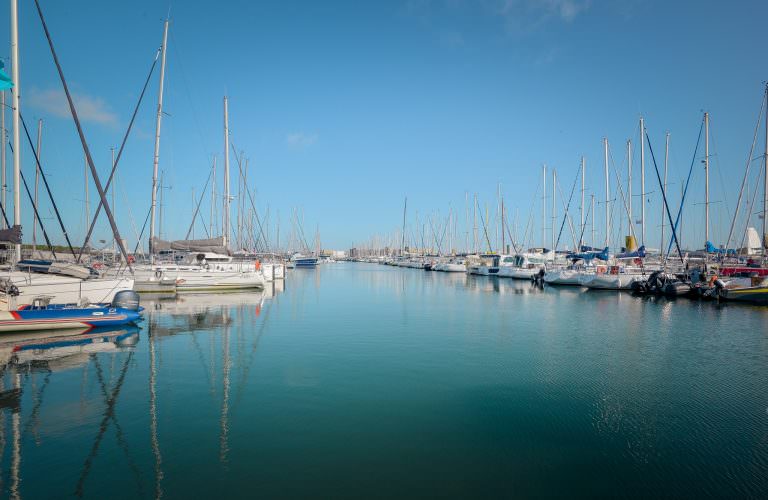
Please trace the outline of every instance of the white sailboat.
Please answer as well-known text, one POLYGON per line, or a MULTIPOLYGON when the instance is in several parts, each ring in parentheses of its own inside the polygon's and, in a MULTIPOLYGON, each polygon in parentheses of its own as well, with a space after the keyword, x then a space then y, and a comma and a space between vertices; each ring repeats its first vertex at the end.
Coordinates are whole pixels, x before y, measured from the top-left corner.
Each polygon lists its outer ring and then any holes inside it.
MULTIPOLYGON (((36 296, 44 295, 49 297, 52 303, 111 302, 116 292, 132 289, 135 279, 127 276, 104 276, 82 266, 48 262, 44 262, 42 268, 21 270, 11 266, 0 275, 7 280, 8 285, 17 288, 19 295, 18 304, 28 303, 36 296)), ((20 91, 18 41, 18 19, 17 0, 12 0, 10 4, 11 8, 11 56, 13 89, 12 96, 13 149, 13 194, 14 208, 13 221, 15 227, 21 225, 20 169, 21 162, 20 119, 20 91)), ((21 261, 21 239, 15 242, 15 262, 21 261)))
POLYGON ((228 98, 223 97, 224 127, 224 181, 223 214, 223 235, 219 238, 208 240, 184 240, 173 242, 164 242, 155 237, 155 232, 160 135, 163 111, 162 111, 168 25, 167 19, 164 25, 158 104, 156 119, 156 131, 153 163, 152 200, 150 215, 150 243, 151 265, 136 266, 136 291, 147 292, 170 291, 175 292, 229 290, 264 288, 265 280, 263 270, 255 261, 237 261, 228 255, 227 246, 230 219, 229 162, 228 98), (155 261, 158 251, 175 250, 188 252, 184 262, 157 263, 155 261))

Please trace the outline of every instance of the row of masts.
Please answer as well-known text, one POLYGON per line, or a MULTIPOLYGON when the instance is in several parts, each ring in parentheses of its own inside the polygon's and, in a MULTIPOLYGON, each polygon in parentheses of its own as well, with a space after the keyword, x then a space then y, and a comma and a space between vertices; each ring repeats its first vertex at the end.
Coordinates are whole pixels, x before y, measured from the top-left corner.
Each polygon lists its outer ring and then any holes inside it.
MULTIPOLYGON (((625 212, 627 222, 627 250, 631 251, 638 245, 647 246, 647 204, 653 191, 646 191, 646 165, 647 135, 644 117, 639 118, 639 151, 633 151, 633 142, 630 138, 626 143, 627 184, 627 197, 621 190, 621 181, 617 172, 611 172, 610 148, 608 138, 602 139, 605 198, 600 201, 604 206, 604 247, 611 247, 614 218, 618 213, 625 212), (633 192, 633 153, 639 154, 640 171, 639 194, 633 192), (635 220, 632 201, 636 197, 640 198, 639 219, 635 220), (616 176, 616 192, 612 197, 611 174, 616 176), (639 224, 639 232, 634 228, 639 224)), ((479 253, 484 250, 491 252, 508 253, 506 220, 507 216, 499 183, 497 190, 496 243, 492 246, 487 232, 490 225, 487 204, 484 218, 476 193, 471 204, 469 198, 469 193, 465 193, 466 212, 464 253, 479 253), (470 222, 470 204, 473 214, 470 222), (478 215, 482 226, 478 225, 478 215)), ((558 210, 558 172, 543 164, 541 178, 541 242, 543 247, 558 250, 558 241, 567 222, 572 227, 567 207, 560 226, 558 210)), ((591 213, 591 245, 596 245, 595 218, 595 194, 586 197, 586 159, 583 155, 580 160, 579 175, 581 183, 579 215, 579 227, 574 238, 574 247, 578 249, 585 245, 585 237, 589 215, 591 213)), ((704 240, 708 245, 711 239, 710 159, 710 112, 704 112, 702 122, 704 141, 704 153, 701 161, 704 166, 704 240)), ((765 255, 765 239, 767 234, 768 212, 768 112, 765 116, 765 153, 762 157, 763 163, 763 210, 759 213, 762 223, 762 235, 761 246, 765 255)), ((682 226, 682 221, 668 222, 664 204, 661 204, 661 214, 659 254, 663 258, 667 252, 668 240, 672 235, 666 232, 676 230, 678 242, 682 226)), ((663 174, 656 166, 663 201, 668 195, 669 159, 671 133, 666 132, 664 143, 663 174)), ((406 197, 403 209, 403 217, 399 245, 388 244, 387 248, 399 248, 401 253, 418 245, 408 245, 407 211, 408 201, 406 197)), ((421 244, 422 252, 433 251, 441 246, 434 240, 434 246, 421 244)), ((375 248, 385 239, 378 235, 368 247, 375 248)), ((729 246, 737 214, 734 215, 731 229, 725 247, 729 246)), ((765 107, 768 111, 768 87, 765 96, 765 107)), ((682 206, 686 191, 681 185, 682 206)), ((559 196, 564 207, 565 201, 561 190, 559 196)), ((457 251, 451 244, 449 253, 457 251)), ((515 247, 515 240, 510 233, 510 239, 515 247)))

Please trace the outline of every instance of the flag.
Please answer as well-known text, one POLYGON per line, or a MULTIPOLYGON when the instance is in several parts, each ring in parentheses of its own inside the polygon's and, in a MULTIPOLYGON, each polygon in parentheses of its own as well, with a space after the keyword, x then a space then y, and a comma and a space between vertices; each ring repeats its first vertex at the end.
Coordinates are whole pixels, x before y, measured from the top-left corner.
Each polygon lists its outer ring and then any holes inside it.
POLYGON ((3 70, 4 66, 4 62, 0 61, 0 90, 7 90, 13 88, 14 85, 10 78, 3 70))

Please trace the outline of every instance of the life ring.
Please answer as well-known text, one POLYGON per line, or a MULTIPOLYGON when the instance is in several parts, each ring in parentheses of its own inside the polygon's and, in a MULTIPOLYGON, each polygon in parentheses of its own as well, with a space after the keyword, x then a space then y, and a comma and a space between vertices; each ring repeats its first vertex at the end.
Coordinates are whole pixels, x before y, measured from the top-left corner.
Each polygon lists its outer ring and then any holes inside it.
POLYGON ((105 266, 102 263, 98 262, 96 263, 94 263, 92 267, 95 269, 99 270, 103 268, 105 266))

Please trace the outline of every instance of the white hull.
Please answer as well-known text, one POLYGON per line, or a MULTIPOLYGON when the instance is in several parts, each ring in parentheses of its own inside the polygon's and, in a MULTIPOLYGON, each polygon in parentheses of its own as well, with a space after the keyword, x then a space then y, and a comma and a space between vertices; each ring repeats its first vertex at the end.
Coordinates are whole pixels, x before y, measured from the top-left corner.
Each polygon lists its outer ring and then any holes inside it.
POLYGON ((591 289, 610 290, 630 290, 633 282, 639 279, 643 279, 643 275, 629 274, 610 274, 605 273, 601 274, 595 274, 584 278, 581 285, 591 289))
POLYGON ((522 268, 510 266, 503 266, 499 269, 498 276, 501 277, 505 277, 515 279, 531 280, 535 275, 539 273, 539 269, 533 268, 522 268))
POLYGON ((550 285, 573 286, 582 286, 582 279, 583 279, 592 275, 580 271, 569 269, 560 269, 546 272, 544 276, 544 282, 550 285))
POLYGON ((474 275, 489 276, 497 276, 499 272, 500 267, 486 266, 474 266, 470 268, 469 273, 474 275))
POLYGON ((31 303, 33 298, 41 295, 52 296, 51 303, 57 304, 66 303, 79 303, 86 300, 93 303, 102 302, 111 302, 117 292, 125 290, 132 290, 134 283, 134 279, 130 277, 116 277, 96 278, 84 280, 71 277, 13 271, 8 275, 3 275, 10 279, 12 283, 18 287, 20 294, 16 301, 18 305, 31 303))
POLYGON ((438 264, 438 269, 436 270, 447 272, 451 272, 466 273, 467 268, 465 264, 449 263, 442 264, 438 264))
POLYGON ((176 282, 176 292, 218 291, 238 290, 247 289, 264 289, 265 281, 261 271, 232 271, 205 269, 197 266, 172 266, 158 265, 160 266, 137 268, 136 273, 136 278, 141 284, 150 283, 154 280, 171 280, 176 282))

